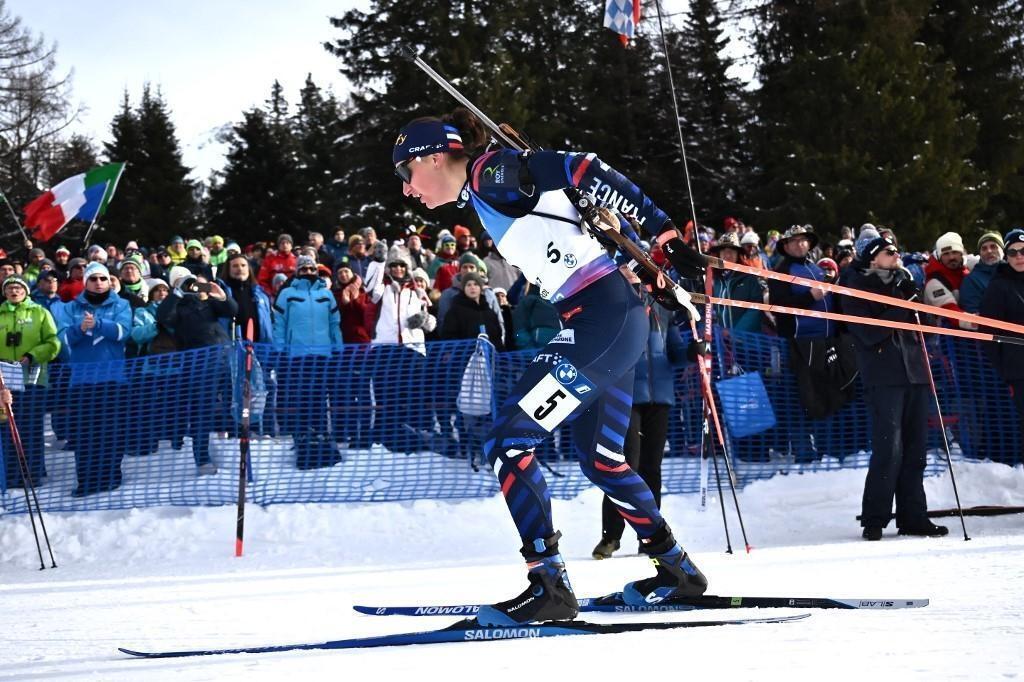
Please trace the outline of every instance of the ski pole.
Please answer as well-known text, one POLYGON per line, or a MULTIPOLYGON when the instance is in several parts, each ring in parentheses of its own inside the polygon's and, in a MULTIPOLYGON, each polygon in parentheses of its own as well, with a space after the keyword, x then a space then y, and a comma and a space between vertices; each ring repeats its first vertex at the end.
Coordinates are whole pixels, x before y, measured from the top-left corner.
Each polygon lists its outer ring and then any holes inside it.
MULTIPOLYGON (((944 451, 953 489, 965 541, 971 540, 966 529, 965 521, 951 460, 951 451, 945 428, 941 405, 938 396, 925 339, 923 332, 918 331, 918 336, 924 357, 931 390, 939 419, 939 424, 944 446, 944 451)), ((920 317, 915 310, 915 317, 920 325, 920 317)))
MULTIPOLYGON (((52 569, 57 567, 46 528, 44 519, 35 488, 14 415, 12 394, 12 403, 5 405, 11 437, 15 450, 23 480, 22 485, 30 520, 33 530, 40 560, 40 570, 46 569, 35 520, 35 513, 39 515, 39 522, 51 561, 52 569)), ((0 391, 8 391, 1 372, 0 372, 0 391)))
POLYGON ((239 478, 237 503, 236 526, 235 557, 241 557, 243 553, 245 504, 246 492, 247 464, 250 454, 250 430, 251 386, 250 377, 253 365, 253 341, 254 335, 253 318, 247 321, 244 345, 245 353, 244 373, 242 380, 241 410, 239 432, 239 478))

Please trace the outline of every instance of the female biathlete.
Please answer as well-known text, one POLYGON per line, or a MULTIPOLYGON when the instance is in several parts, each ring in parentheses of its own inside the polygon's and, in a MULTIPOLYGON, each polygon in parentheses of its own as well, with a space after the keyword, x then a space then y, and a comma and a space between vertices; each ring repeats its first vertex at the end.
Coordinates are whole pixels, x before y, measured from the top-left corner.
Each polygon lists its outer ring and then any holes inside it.
POLYGON ((668 597, 702 595, 708 582, 674 538, 645 482, 626 464, 622 452, 632 404, 633 368, 641 355, 647 337, 647 323, 640 299, 620 273, 604 247, 581 226, 580 216, 562 189, 572 186, 631 216, 660 241, 676 236, 671 220, 633 184, 591 154, 544 151, 529 154, 506 148, 481 153, 488 137, 482 123, 464 108, 442 118, 418 118, 402 128, 393 149, 393 163, 405 195, 420 200, 429 210, 456 201, 473 207, 501 255, 517 267, 552 302, 562 319, 563 329, 536 355, 500 410, 484 442, 484 452, 495 473, 523 543, 530 586, 513 599, 480 608, 479 623, 496 626, 575 618, 579 609, 557 546, 561 534, 554 529, 548 488, 532 450, 564 422, 571 423, 572 442, 583 473, 613 500, 623 518, 633 527, 658 571, 654 577, 628 583, 623 590, 624 601, 634 605, 655 604, 668 597))

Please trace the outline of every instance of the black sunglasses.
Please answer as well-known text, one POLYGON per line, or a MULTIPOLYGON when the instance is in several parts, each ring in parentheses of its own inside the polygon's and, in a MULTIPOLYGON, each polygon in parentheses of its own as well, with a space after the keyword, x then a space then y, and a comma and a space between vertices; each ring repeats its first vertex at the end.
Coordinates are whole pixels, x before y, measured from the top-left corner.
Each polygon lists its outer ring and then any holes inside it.
POLYGON ((318 271, 316 267, 306 266, 304 266, 297 269, 298 273, 309 272, 315 273, 318 271))
POLYGON ((1024 248, 1010 248, 1005 251, 1007 257, 1011 257, 1024 256, 1024 248))
POLYGON ((90 276, 87 281, 92 282, 103 282, 108 281, 108 277, 102 276, 90 276))
POLYGON ((413 159, 409 159, 396 165, 395 169, 395 173, 403 183, 407 184, 411 183, 411 179, 412 173, 409 165, 416 157, 413 159))

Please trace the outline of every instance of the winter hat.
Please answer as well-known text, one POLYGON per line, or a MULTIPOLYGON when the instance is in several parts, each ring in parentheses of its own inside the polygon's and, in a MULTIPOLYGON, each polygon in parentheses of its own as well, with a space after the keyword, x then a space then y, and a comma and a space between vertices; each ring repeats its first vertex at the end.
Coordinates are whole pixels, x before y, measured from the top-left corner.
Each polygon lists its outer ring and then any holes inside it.
POLYGON ((26 294, 30 291, 28 284, 21 276, 16 275, 12 275, 3 280, 2 290, 6 292, 7 287, 11 285, 17 285, 22 286, 26 294))
POLYGON ((161 279, 155 278, 149 278, 144 280, 146 285, 151 293, 158 287, 163 287, 169 289, 168 283, 161 279))
POLYGON ((413 280, 420 280, 426 282, 429 287, 430 283, 430 278, 426 272, 423 268, 417 268, 413 270, 411 275, 413 280))
POLYGON ((756 232, 751 231, 744 234, 740 241, 740 245, 750 245, 748 244, 758 245, 760 241, 758 236, 756 232))
POLYGON ((505 288, 501 287, 494 287, 492 290, 496 296, 500 294, 503 294, 507 296, 507 291, 505 288))
POLYGON ((51 278, 60 281, 60 275, 56 271, 51 269, 52 270, 44 270, 38 275, 37 282, 42 281, 40 280, 51 278))
POLYGON ((874 240, 880 238, 880 235, 874 225, 866 224, 861 227, 859 235, 854 246, 855 253, 859 255, 863 254, 868 245, 874 240))
POLYGON ((101 275, 109 277, 109 270, 104 264, 97 262, 92 262, 86 267, 83 279, 88 282, 89 277, 96 275, 101 275))
POLYGON ((839 269, 837 263, 833 259, 825 257, 827 258, 822 258, 817 261, 817 266, 823 270, 831 270, 837 273, 839 269))
POLYGON ((30 258, 33 257, 45 257, 45 253, 42 248, 35 247, 30 250, 29 254, 30 258))
POLYGON ((895 248, 895 243, 890 238, 879 236, 868 242, 860 253, 860 258, 863 263, 869 264, 876 255, 884 249, 891 247, 895 248))
POLYGON ((966 251, 962 239, 959 234, 952 232, 947 232, 940 236, 935 244, 934 255, 938 259, 943 253, 954 252, 958 252, 965 255, 966 251))
POLYGON ((356 244, 365 244, 365 239, 360 235, 356 234, 351 236, 348 241, 349 248, 356 244))
POLYGON ((465 273, 460 276, 460 288, 464 291, 466 284, 473 282, 482 288, 484 285, 484 280, 478 273, 465 273))
POLYGON ((272 280, 272 286, 275 290, 279 288, 287 281, 288 277, 283 273, 277 273, 272 280))
POLYGON ((240 254, 242 250, 236 242, 232 241, 227 243, 225 246, 225 250, 229 252, 239 253, 240 254))
POLYGON ((1004 248, 1004 242, 1003 237, 996 232, 987 232, 980 237, 977 243, 978 250, 980 251, 983 244, 987 242, 994 242, 998 245, 1000 249, 1004 248))
POLYGON ((177 288, 183 279, 192 276, 191 271, 184 267, 180 266, 175 266, 170 269, 167 279, 171 287, 177 288))
POLYGON ((1004 238, 1004 245, 1007 247, 1013 244, 1024 243, 1024 229, 1020 228, 1015 228, 1006 234, 1004 238))
POLYGON ((446 244, 450 244, 455 245, 457 242, 456 238, 450 234, 446 234, 440 238, 440 243, 439 248, 443 248, 446 244))
POLYGON ((315 269, 317 266, 316 260, 307 255, 301 255, 296 260, 296 272, 304 267, 310 267, 315 269))
POLYGON ((218 245, 223 246, 225 242, 224 238, 218 235, 210 236, 210 245, 218 245))
POLYGON ((721 235, 716 244, 709 248, 709 252, 713 254, 719 253, 722 249, 729 248, 736 250, 738 252, 741 248, 738 236, 733 232, 726 232, 721 235))
POLYGON ((140 260, 133 256, 125 259, 119 266, 118 271, 119 276, 124 270, 126 266, 133 266, 139 271, 140 277, 143 273, 142 265, 140 260))
POLYGON ((469 228, 465 226, 461 225, 455 225, 453 229, 453 233, 456 239, 462 237, 466 237, 471 236, 471 232, 469 228))
POLYGON ((286 240, 289 243, 294 245, 294 241, 291 235, 287 233, 282 233, 277 236, 276 244, 279 245, 286 240))
POLYGON ((734 217, 728 216, 723 220, 723 229, 728 231, 737 226, 738 222, 734 217))
POLYGON ((201 250, 203 247, 202 243, 196 239, 190 239, 186 245, 186 250, 196 248, 201 250))
POLYGON ((176 236, 173 236, 170 243, 173 245, 174 244, 184 244, 185 240, 180 236, 174 235, 176 236))
POLYGON ((63 246, 61 246, 56 249, 55 254, 60 254, 62 253, 70 255, 70 251, 67 247, 63 246))
POLYGON ((779 238, 777 243, 781 247, 788 240, 800 237, 805 237, 809 240, 810 248, 814 248, 818 244, 819 240, 818 236, 813 231, 813 226, 808 225, 793 225, 779 238))
POLYGON ((88 263, 84 258, 77 257, 70 260, 68 264, 68 271, 76 267, 86 267, 88 263))
POLYGON ((478 270, 485 268, 484 267, 482 260, 470 251, 463 253, 459 259, 459 263, 460 267, 465 264, 470 263, 474 264, 478 270))
POLYGON ((397 251, 387 258, 387 267, 398 264, 405 266, 408 272, 410 268, 410 263, 403 253, 397 251))
POLYGON ((95 244, 90 246, 87 252, 87 258, 92 259, 94 255, 100 256, 100 260, 105 262, 107 258, 107 254, 104 248, 99 245, 95 244))

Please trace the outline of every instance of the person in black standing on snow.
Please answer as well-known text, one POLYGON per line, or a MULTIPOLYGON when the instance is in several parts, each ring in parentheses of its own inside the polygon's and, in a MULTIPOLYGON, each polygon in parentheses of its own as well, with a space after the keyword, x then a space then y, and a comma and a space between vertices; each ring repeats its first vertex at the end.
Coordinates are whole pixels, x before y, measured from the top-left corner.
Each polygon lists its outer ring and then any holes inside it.
MULTIPOLYGON (((1004 262, 1000 263, 983 296, 980 306, 980 314, 986 317, 1024 325, 1024 229, 1017 228, 1009 232, 1004 239, 1004 262)), ((985 348, 989 360, 999 375, 1010 387, 1014 403, 1019 414, 1021 447, 1024 451, 1024 348, 1018 345, 986 343, 985 348)), ((1009 332, 997 331, 1003 335, 1009 332)))
MULTIPOLYGON (((928 412, 932 400, 926 355, 916 332, 850 323, 872 429, 872 452, 863 495, 861 522, 864 539, 878 541, 891 518, 894 497, 896 506, 895 520, 900 535, 941 536, 948 534, 948 528, 934 524, 928 519, 923 479, 926 462, 928 412)), ((899 253, 893 240, 879 236, 868 243, 860 255, 861 268, 850 275, 849 287, 909 300, 920 294, 909 272, 902 268, 899 253)), ((897 322, 915 322, 914 312, 904 308, 848 296, 843 299, 844 312, 851 315, 897 322)))
MULTIPOLYGON (((499 252, 522 271, 556 307, 565 328, 533 359, 501 408, 484 442, 484 452, 496 475, 523 544, 521 552, 527 563, 529 587, 515 598, 479 609, 477 620, 484 625, 499 626, 575 618, 579 608, 558 549, 560 534, 554 529, 548 489, 533 450, 565 422, 571 424, 573 445, 583 472, 615 501, 621 515, 631 524, 657 569, 657 576, 626 584, 622 598, 629 604, 653 604, 674 596, 698 596, 707 590, 707 580, 679 545, 642 479, 629 467, 622 452, 632 403, 633 369, 643 350, 649 332, 642 303, 599 242, 581 224, 581 217, 563 190, 574 188, 609 199, 613 194, 629 204, 639 223, 661 243, 672 244, 673 263, 685 277, 701 273, 679 254, 685 249, 670 219, 632 183, 591 154, 547 151, 526 154, 510 149, 481 152, 488 137, 480 121, 463 108, 444 118, 417 118, 401 130, 393 149, 392 163, 405 195, 433 209, 448 203, 471 204, 499 252)), ((622 229, 622 221, 605 209, 597 222, 601 231, 622 229)))

